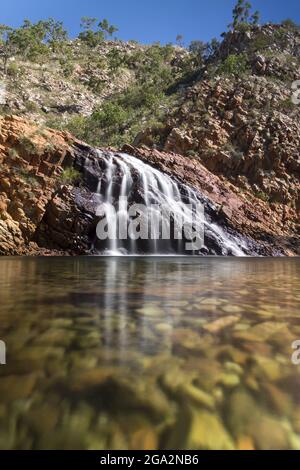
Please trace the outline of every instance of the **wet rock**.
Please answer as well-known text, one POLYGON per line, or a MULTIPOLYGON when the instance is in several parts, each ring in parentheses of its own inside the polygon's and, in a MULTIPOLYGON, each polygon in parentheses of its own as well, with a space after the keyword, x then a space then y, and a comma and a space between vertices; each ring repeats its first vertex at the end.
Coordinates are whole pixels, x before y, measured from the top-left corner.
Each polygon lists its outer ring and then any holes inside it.
POLYGON ((39 434, 53 432, 58 423, 60 415, 59 407, 49 404, 45 403, 38 405, 34 406, 26 412, 26 421, 31 429, 35 432, 39 434))
POLYGON ((285 323, 277 322, 264 322, 259 324, 258 324, 246 331, 235 332, 234 335, 235 338, 243 340, 260 342, 264 342, 277 333, 278 333, 284 329, 286 325, 285 323))
POLYGON ((33 344, 42 345, 51 345, 64 347, 68 347, 72 341, 74 334, 73 332, 65 329, 61 329, 51 328, 39 335, 37 339, 34 340, 33 344))
POLYGON ((238 316, 230 315, 230 316, 219 318, 216 320, 210 323, 203 326, 203 328, 211 333, 217 333, 227 327, 232 325, 238 321, 240 317, 238 316))
POLYGON ((165 314, 164 310, 159 307, 152 304, 146 304, 142 307, 144 308, 137 309, 137 312, 143 316, 150 317, 160 317, 161 319, 164 318, 165 314))
POLYGON ((267 400, 273 410, 280 415, 285 416, 289 416, 293 408, 293 403, 289 394, 282 391, 282 390, 272 383, 263 383, 263 389, 266 394, 267 400))
POLYGON ((82 392, 87 391, 103 384, 107 381, 107 379, 117 373, 117 369, 113 368, 93 368, 95 369, 86 370, 76 373, 72 374, 68 380, 68 386, 72 392, 82 392))
POLYGON ((242 436, 249 435, 249 430, 253 422, 254 423, 258 423, 259 417, 261 411, 257 405, 252 395, 245 390, 240 388, 234 391, 230 397, 227 403, 226 410, 226 423, 229 429, 235 438, 241 438, 242 436))
POLYGON ((129 446, 130 450, 154 450, 158 449, 158 439, 155 430, 149 427, 139 429, 133 433, 131 437, 129 446))
POLYGON ((251 450, 255 450, 254 444, 252 438, 251 438, 248 436, 243 436, 239 438, 237 444, 237 449, 240 450, 250 451, 251 450))
POLYGON ((267 357, 259 356, 255 356, 254 360, 256 364, 254 371, 255 375, 260 378, 269 380, 274 381, 278 380, 282 375, 282 372, 280 364, 275 360, 271 359, 267 357))
POLYGON ((225 388, 233 388, 240 384, 240 379, 238 375, 231 373, 222 373, 218 379, 218 383, 222 384, 225 388))
POLYGON ((174 430, 167 443, 167 448, 175 448, 189 450, 233 450, 235 445, 220 419, 215 415, 206 411, 195 408, 186 407, 181 410, 179 419, 174 430))
POLYGON ((215 406, 215 401, 213 396, 203 391, 197 387, 191 384, 185 384, 187 385, 182 385, 178 388, 177 395, 181 398, 183 402, 187 400, 190 400, 199 406, 202 406, 211 410, 213 410, 215 406))
POLYGON ((289 449, 288 434, 282 422, 272 417, 266 416, 261 416, 258 422, 249 429, 254 439, 257 450, 284 450, 289 449))
POLYGON ((20 382, 20 376, 8 376, 0 378, 0 394, 2 403, 8 403, 16 400, 30 397, 38 380, 38 376, 35 374, 22 375, 22 379, 20 382))

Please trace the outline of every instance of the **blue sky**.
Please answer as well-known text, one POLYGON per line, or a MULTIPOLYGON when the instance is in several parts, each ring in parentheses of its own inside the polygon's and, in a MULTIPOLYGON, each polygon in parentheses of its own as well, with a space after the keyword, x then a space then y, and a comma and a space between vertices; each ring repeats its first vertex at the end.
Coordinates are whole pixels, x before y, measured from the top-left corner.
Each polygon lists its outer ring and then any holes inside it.
MULTIPOLYGON (((106 18, 112 23, 119 27, 118 37, 125 40, 134 39, 144 43, 159 41, 163 43, 174 42, 177 34, 183 34, 186 44, 194 39, 209 40, 213 37, 218 37, 221 32, 225 30, 231 18, 231 12, 236 0, 2 0, 0 12, 0 22, 14 26, 19 26, 24 18, 28 18, 33 21, 50 17, 63 20, 72 37, 78 33, 81 16, 90 16, 102 19, 106 18)), ((300 0, 252 0, 253 7, 261 12, 263 21, 279 22, 284 19, 291 18, 300 24, 300 0)))

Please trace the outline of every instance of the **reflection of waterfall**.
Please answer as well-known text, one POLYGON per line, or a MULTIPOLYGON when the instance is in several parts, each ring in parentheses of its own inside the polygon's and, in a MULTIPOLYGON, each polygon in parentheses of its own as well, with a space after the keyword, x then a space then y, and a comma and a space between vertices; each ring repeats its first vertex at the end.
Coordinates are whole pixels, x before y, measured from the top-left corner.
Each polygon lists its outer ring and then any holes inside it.
POLYGON ((98 237, 95 243, 95 252, 99 254, 200 254, 213 255, 230 255, 241 256, 247 254, 247 246, 242 240, 230 233, 218 223, 218 217, 217 210, 202 196, 192 189, 178 182, 136 158, 125 154, 118 154, 98 151, 102 171, 98 184, 97 191, 101 198, 99 221, 106 221, 106 225, 109 229, 109 234, 106 239, 98 237), (140 204, 146 208, 141 218, 146 224, 146 236, 138 237, 130 230, 130 223, 135 220, 129 209, 134 204, 140 204), (204 243, 192 249, 187 248, 187 242, 191 242, 195 233, 199 240, 204 229, 204 243), (200 205, 204 206, 204 214, 198 210, 200 205), (119 236, 124 227, 126 236, 119 236), (169 238, 163 234, 170 234, 169 238))

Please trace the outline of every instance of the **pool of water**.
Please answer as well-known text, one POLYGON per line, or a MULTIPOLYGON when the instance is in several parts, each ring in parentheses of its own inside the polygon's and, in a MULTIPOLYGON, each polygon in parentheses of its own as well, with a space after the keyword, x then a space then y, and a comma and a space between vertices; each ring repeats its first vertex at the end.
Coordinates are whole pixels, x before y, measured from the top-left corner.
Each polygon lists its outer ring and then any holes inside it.
POLYGON ((0 449, 300 449, 300 366, 292 363, 292 343, 300 337, 300 259, 168 258, 116 258, 85 257, 81 258, 0 258, 0 339, 6 343, 6 365, 0 365, 0 449))

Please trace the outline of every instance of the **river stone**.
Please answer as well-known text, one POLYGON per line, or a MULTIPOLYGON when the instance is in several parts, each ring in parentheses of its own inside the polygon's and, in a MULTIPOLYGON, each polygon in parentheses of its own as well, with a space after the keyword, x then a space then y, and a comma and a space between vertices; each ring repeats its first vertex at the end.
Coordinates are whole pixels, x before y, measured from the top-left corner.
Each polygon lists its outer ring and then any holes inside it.
POLYGON ((88 391, 92 388, 99 386, 106 382, 108 378, 118 373, 118 368, 102 368, 98 368, 88 369, 86 370, 75 372, 69 377, 68 382, 68 388, 73 392, 81 392, 88 391))
POLYGON ((228 316, 219 318, 216 320, 203 326, 203 328, 211 333, 217 333, 221 331, 225 328, 232 325, 238 321, 240 317, 238 316, 230 315, 228 316))
POLYGON ((243 368, 237 364, 233 362, 228 361, 224 363, 224 368, 225 366, 226 371, 235 373, 239 375, 242 375, 243 373, 243 368))
POLYGON ((158 323, 160 324, 156 324, 155 327, 156 331, 158 331, 160 333, 165 334, 171 332, 172 332, 173 328, 174 327, 170 324, 166 323, 158 323))
POLYGON ((41 434, 46 432, 52 432, 55 428, 58 422, 60 414, 58 407, 47 403, 43 403, 35 406, 29 410, 26 414, 26 420, 31 428, 36 432, 41 434))
POLYGON ((144 316, 157 317, 164 318, 166 315, 165 311, 158 306, 156 306, 152 304, 146 304, 141 308, 136 310, 137 312, 138 313, 144 316))
POLYGON ((293 404, 290 395, 281 390, 275 385, 271 383, 264 383, 263 388, 266 394, 268 402, 273 409, 278 413, 283 416, 288 416, 286 415, 294 414, 294 411, 292 414, 291 412, 293 408, 293 404))
POLYGON ((229 305, 223 305, 221 308, 222 311, 226 313, 232 313, 230 314, 236 313, 240 313, 241 311, 241 306, 229 305))
POLYGON ((172 448, 190 450, 234 450, 234 443, 231 437, 218 417, 218 416, 207 411, 192 407, 182 407, 177 424, 171 434, 167 443, 167 448, 172 448))
POLYGON ((300 435, 298 435, 292 432, 291 431, 288 435, 288 438, 291 450, 300 450, 300 435))
POLYGON ((139 450, 141 451, 154 450, 158 449, 158 438, 156 433, 153 428, 149 427, 145 427, 137 430, 131 435, 129 447, 130 450, 139 450))
POLYGON ((34 340, 34 344, 41 345, 48 345, 55 346, 68 347, 72 341, 74 334, 72 331, 66 329, 60 328, 62 329, 56 328, 50 328, 41 334, 34 340))
POLYGON ((240 380, 239 376, 233 373, 227 373, 225 372, 221 374, 218 380, 218 383, 222 384, 225 388, 233 388, 240 384, 240 380))
POLYGON ((29 375, 13 376, 8 376, 0 378, 0 394, 2 403, 7 403, 11 402, 15 400, 22 399, 30 397, 32 393, 38 379, 37 374, 27 374, 29 375))
POLYGON ((288 433, 282 421, 279 420, 267 415, 261 415, 257 422, 252 424, 249 430, 249 432, 252 436, 255 442, 256 448, 259 450, 284 450, 289 449, 290 446, 288 440, 288 433))
POLYGON ((239 390, 234 391, 227 401, 226 412, 226 422, 231 433, 237 438, 244 436, 250 436, 248 431, 253 421, 255 424, 259 418, 261 410, 260 410, 251 394, 247 391, 241 388, 237 389, 239 390))
POLYGON ((283 330, 286 326, 286 324, 281 322, 277 322, 265 321, 267 322, 260 323, 249 329, 244 331, 238 331, 233 333, 234 338, 241 340, 253 341, 258 342, 264 342, 277 333, 283 330))
POLYGON ((254 444, 252 438, 251 438, 248 436, 242 436, 238 439, 237 446, 238 450, 249 451, 255 450, 254 444))
POLYGON ((61 347, 41 346, 34 346, 30 347, 26 347, 22 354, 23 361, 36 360, 42 361, 47 358, 59 359, 62 360, 64 356, 65 352, 65 349, 61 347))
POLYGON ((85 403, 81 403, 76 409, 71 411, 69 415, 67 420, 64 420, 64 425, 70 430, 76 432, 77 428, 82 432, 86 432, 89 430, 94 415, 94 411, 92 407, 91 407, 85 403))
POLYGON ((280 364, 275 360, 267 357, 257 355, 254 358, 256 365, 254 369, 254 373, 257 377, 261 377, 263 379, 267 378, 268 379, 272 381, 276 381, 277 380, 282 376, 282 372, 280 364))
POLYGON ((207 393, 195 386, 191 384, 187 384, 180 386, 178 392, 179 396, 184 400, 190 399, 194 404, 202 406, 211 410, 213 410, 215 406, 215 401, 213 396, 207 393))
POLYGON ((173 343, 184 348, 193 350, 196 349, 201 349, 203 345, 202 340, 200 334, 193 330, 189 328, 179 328, 175 330, 174 330, 172 335, 171 337, 173 341, 173 343))
POLYGON ((293 427, 296 432, 300 434, 300 406, 294 406, 292 416, 292 421, 293 427))

